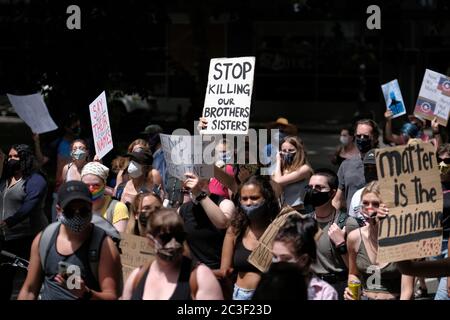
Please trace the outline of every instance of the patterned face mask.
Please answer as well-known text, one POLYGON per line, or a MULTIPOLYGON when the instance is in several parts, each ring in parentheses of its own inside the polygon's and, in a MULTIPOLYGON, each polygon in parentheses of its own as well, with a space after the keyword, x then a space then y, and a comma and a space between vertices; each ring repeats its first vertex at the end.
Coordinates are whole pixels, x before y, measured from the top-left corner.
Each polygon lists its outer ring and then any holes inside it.
POLYGON ((73 160, 85 160, 87 156, 87 152, 79 148, 77 148, 77 149, 71 152, 71 156, 73 160))
POLYGON ((79 233, 86 229, 87 226, 89 226, 92 216, 92 214, 83 215, 75 214, 68 217, 64 213, 59 217, 59 221, 69 229, 75 233, 79 233))

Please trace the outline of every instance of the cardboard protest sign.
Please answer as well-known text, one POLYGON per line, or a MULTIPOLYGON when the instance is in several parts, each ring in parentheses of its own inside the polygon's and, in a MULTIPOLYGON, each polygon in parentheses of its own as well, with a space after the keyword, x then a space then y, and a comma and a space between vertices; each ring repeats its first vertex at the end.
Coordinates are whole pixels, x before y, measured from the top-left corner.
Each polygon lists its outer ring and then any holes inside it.
POLYGON ((255 57, 240 57, 238 58, 221 58, 211 59, 208 78, 208 82, 205 99, 203 113, 203 117, 207 119, 208 123, 207 129, 201 131, 202 134, 247 134, 249 126, 250 109, 254 75, 255 61, 255 57))
POLYGON ((121 258, 123 277, 124 283, 129 275, 134 269, 139 267, 155 259, 155 251, 153 247, 149 243, 148 239, 146 238, 130 234, 121 233, 121 238, 120 247, 122 252, 121 254, 121 258))
POLYGON ((380 221, 378 228, 378 263, 384 263, 406 260, 438 255, 441 251, 442 231, 441 219, 443 212, 443 195, 440 180, 440 174, 433 145, 425 143, 386 148, 376 150, 376 163, 382 201, 389 207, 389 215, 380 221))
POLYGON ((285 223, 288 217, 292 215, 300 215, 300 213, 296 211, 291 208, 288 208, 289 212, 281 212, 267 228, 261 237, 259 241, 260 242, 256 249, 252 251, 248 259, 249 264, 250 263, 262 272, 267 272, 272 262, 273 255, 272 254, 272 249, 273 241, 279 230, 285 223))
POLYGON ((202 143, 200 140, 200 145, 195 141, 195 137, 191 136, 159 134, 166 164, 169 175, 177 178, 183 181, 185 180, 184 174, 188 172, 192 172, 202 179, 210 179, 213 175, 213 165, 203 163, 203 152, 202 143))
POLYGON ((428 69, 426 69, 422 84, 416 104, 414 114, 429 120, 433 120, 436 116, 438 123, 446 127, 447 125, 450 109, 450 79, 444 75, 428 69))
POLYGON ((39 134, 52 131, 58 128, 51 117, 49 113, 46 105, 41 94, 37 93, 31 95, 19 96, 8 94, 7 95, 8 98, 15 111, 24 122, 31 128, 32 132, 39 134))
POLYGON ((395 79, 381 86, 386 104, 387 110, 391 110, 393 114, 392 118, 396 118, 402 115, 406 114, 405 106, 397 79, 395 79))
POLYGON ((104 157, 109 151, 113 149, 113 144, 111 131, 108 112, 106 96, 104 90, 89 106, 93 135, 95 146, 95 150, 97 155, 100 159, 104 157))

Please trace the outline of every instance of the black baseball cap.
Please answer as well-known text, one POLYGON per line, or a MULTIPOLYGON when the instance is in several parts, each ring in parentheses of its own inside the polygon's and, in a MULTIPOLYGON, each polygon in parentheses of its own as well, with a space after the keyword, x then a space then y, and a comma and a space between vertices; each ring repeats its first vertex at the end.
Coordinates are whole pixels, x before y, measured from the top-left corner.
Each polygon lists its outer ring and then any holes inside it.
POLYGON ((143 149, 143 151, 127 153, 126 156, 138 163, 142 165, 152 165, 153 161, 153 157, 151 153, 148 151, 144 151, 143 149))
POLYGON ((64 210, 64 209, 71 201, 76 200, 82 200, 91 203, 92 201, 90 192, 86 184, 80 181, 70 181, 61 185, 58 192, 58 203, 60 207, 64 210))
POLYGON ((363 164, 377 165, 376 164, 375 149, 370 149, 366 154, 363 160, 363 164))

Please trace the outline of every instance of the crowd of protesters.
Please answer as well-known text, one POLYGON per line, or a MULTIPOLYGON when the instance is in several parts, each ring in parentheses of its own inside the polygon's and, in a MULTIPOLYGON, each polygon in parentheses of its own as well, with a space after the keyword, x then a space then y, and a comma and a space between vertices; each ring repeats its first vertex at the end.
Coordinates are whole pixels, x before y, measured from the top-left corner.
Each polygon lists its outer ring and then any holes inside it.
MULTIPOLYGON (((255 160, 248 150, 233 150, 228 139, 220 139, 215 148, 214 178, 202 179, 193 172, 186 172, 184 181, 179 181, 181 198, 173 202, 170 195, 176 184, 167 169, 159 135, 164 130, 158 125, 149 125, 126 150, 110 163, 103 163, 94 153, 91 141, 80 139, 80 119, 71 114, 63 125, 64 135, 53 143, 55 154, 44 154, 38 134, 33 136, 34 146, 16 144, 0 154, 0 249, 29 261, 28 272, 17 299, 177 300, 204 299, 258 300, 262 299, 357 300, 408 300, 423 296, 427 288, 423 277, 439 277, 439 287, 435 299, 448 300, 450 295, 448 247, 450 198, 450 146, 441 135, 442 128, 434 120, 430 123, 416 116, 410 116, 397 135, 393 133, 391 114, 387 111, 384 131, 371 119, 363 119, 340 131, 340 144, 329 163, 337 170, 313 167, 308 160, 307 149, 293 124, 283 117, 268 125, 268 129, 279 129, 272 139, 279 149, 272 144, 266 144, 264 154, 275 159, 268 167, 270 175, 262 175, 260 162, 237 164, 230 161, 244 151, 246 161, 255 160), (374 148, 379 148, 382 141, 387 145, 401 145, 419 140, 432 143, 435 147, 440 171, 444 202, 442 223, 444 231, 441 256, 430 259, 383 264, 377 263, 378 225, 390 212, 383 202, 377 177, 374 148), (119 246, 121 232, 147 238, 156 253, 155 259, 135 269, 127 279, 123 279, 119 246), (250 262, 249 257, 260 244, 260 239, 274 220, 285 212, 293 212, 275 235, 271 250, 273 259, 266 273, 250 262), (50 183, 44 168, 49 161, 55 164, 55 183, 50 183), (374 269, 379 270, 380 282, 374 288, 368 280, 374 269), (361 282, 361 296, 356 296, 348 284, 356 280, 361 282), (74 278, 68 278, 74 265, 81 272, 74 278), (50 209, 44 205, 48 192, 53 200, 50 209), (416 280, 420 281, 419 295, 414 289, 416 280)), ((11 299, 15 269, 4 255, 0 257, 0 299, 11 299)), ((199 130, 208 126, 206 119, 201 118, 199 130)))

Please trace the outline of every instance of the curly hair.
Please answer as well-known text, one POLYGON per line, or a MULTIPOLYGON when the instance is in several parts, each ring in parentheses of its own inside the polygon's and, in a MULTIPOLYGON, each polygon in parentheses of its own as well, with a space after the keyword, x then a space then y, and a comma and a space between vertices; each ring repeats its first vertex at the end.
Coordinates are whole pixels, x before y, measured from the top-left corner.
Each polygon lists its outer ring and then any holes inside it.
POLYGON ((258 187, 267 205, 270 220, 272 220, 279 214, 280 208, 278 200, 270 182, 270 179, 264 176, 250 176, 240 185, 237 193, 234 200, 235 204, 238 209, 237 213, 235 215, 231 221, 231 225, 234 229, 236 237, 243 233, 249 225, 249 219, 245 213, 241 208, 240 203, 240 198, 241 192, 243 187, 251 185, 254 185, 258 187))
POLYGON ((284 225, 279 230, 273 241, 279 241, 291 246, 291 249, 296 257, 300 257, 301 255, 306 253, 310 258, 312 263, 317 257, 316 248, 315 236, 318 231, 318 226, 316 220, 309 216, 291 215, 287 219, 284 225))
POLYGON ((28 177, 29 176, 36 171, 37 171, 37 162, 34 154, 32 149, 29 145, 23 144, 15 144, 10 148, 17 151, 19 159, 20 159, 20 169, 24 177, 28 177))

